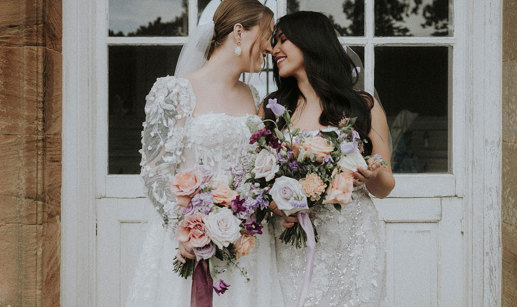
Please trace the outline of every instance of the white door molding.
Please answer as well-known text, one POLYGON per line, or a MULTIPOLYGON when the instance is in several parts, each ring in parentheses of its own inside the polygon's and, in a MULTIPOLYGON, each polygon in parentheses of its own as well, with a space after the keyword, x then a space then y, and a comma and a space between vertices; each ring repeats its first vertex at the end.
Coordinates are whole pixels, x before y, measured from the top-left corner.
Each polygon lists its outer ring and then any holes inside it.
POLYGON ((96 283, 95 272, 95 226, 94 165, 93 154, 95 145, 93 141, 94 131, 93 122, 95 115, 94 90, 92 86, 91 73, 95 57, 93 53, 92 38, 92 21, 94 1, 63 0, 63 54, 62 69, 63 83, 62 158, 61 231, 61 258, 60 289, 61 306, 95 306, 95 287, 96 283))
MULTIPOLYGON (((500 235, 501 215, 501 170, 502 52, 502 0, 474 0, 464 4, 465 11, 454 13, 462 16, 456 26, 468 28, 463 33, 469 33, 457 43, 464 44, 466 53, 463 59, 465 67, 465 85, 462 89, 465 93, 465 131, 467 168, 464 174, 465 182, 465 232, 467 237, 465 249, 466 292, 467 306, 499 306, 501 301, 501 240, 500 235)), ((95 156, 96 90, 93 78, 96 63, 94 37, 95 1, 63 0, 63 164, 62 187, 61 306, 96 306, 96 241, 95 156)))
POLYGON ((470 51, 465 60, 468 66, 467 101, 466 111, 467 123, 465 138, 467 142, 466 158, 468 162, 466 177, 467 186, 465 215, 467 219, 467 228, 468 242, 466 259, 469 263, 467 268, 468 306, 501 306, 501 184, 502 94, 502 0, 473 0, 466 13, 468 17, 467 24, 469 28, 468 46, 470 51))

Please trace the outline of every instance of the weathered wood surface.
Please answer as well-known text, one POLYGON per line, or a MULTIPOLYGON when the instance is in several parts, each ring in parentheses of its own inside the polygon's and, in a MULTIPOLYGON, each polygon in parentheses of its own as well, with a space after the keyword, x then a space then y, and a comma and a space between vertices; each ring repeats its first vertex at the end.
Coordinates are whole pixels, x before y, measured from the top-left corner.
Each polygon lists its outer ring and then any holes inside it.
POLYGON ((502 151, 502 241, 503 245, 502 282, 502 306, 506 307, 515 306, 517 303, 517 158, 517 46, 517 3, 512 0, 504 0, 503 9, 503 114, 502 132, 503 138, 502 151))
POLYGON ((0 2, 0 168, 2 172, 0 178, 0 277, 0 306, 59 306, 60 246, 61 131, 61 0, 7 0, 0 2))

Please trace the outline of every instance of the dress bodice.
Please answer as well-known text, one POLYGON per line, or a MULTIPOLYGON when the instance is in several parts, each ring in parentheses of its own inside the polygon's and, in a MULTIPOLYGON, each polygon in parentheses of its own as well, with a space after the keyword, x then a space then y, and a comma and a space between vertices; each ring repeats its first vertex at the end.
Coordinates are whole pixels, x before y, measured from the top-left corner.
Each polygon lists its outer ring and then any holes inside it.
POLYGON ((211 167, 216 175, 227 175, 229 164, 236 161, 241 151, 249 141, 251 134, 246 124, 248 120, 261 120, 257 115, 244 115, 240 116, 230 115, 223 113, 205 113, 193 116, 188 120, 185 126, 184 155, 185 161, 181 167, 183 169, 200 162, 211 167))

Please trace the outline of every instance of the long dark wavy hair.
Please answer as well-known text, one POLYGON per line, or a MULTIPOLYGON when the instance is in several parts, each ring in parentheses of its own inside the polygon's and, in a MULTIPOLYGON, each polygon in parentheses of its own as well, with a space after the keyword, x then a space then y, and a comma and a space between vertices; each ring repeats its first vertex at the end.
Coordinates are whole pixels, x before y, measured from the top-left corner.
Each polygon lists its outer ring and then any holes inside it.
MULTIPOLYGON (((370 112, 374 103, 372 96, 364 91, 357 91, 352 88, 357 81, 358 73, 354 64, 339 41, 332 24, 326 16, 318 12, 300 11, 280 18, 275 27, 275 33, 273 37, 272 46, 276 45, 276 34, 280 29, 288 40, 298 47, 303 52, 305 69, 310 83, 321 100, 323 110, 319 119, 320 124, 326 126, 338 126, 340 121, 345 117, 350 118, 356 117, 355 128, 359 133, 362 139, 366 139, 363 150, 364 155, 371 155, 372 147, 371 141, 368 136, 371 128, 371 116, 370 112)), ((293 114, 297 107, 297 102, 302 94, 294 77, 280 77, 276 61, 273 61, 273 74, 278 90, 268 95, 263 106, 266 119, 275 119, 273 112, 265 107, 268 99, 275 98, 293 114)), ((279 123, 280 129, 285 128, 285 122, 282 118, 279 123)))

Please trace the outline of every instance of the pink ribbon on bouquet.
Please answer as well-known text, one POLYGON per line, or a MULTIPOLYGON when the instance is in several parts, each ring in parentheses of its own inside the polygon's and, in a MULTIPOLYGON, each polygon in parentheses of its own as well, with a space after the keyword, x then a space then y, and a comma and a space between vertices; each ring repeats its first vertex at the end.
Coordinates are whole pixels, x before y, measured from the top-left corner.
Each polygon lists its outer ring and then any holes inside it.
POLYGON ((196 261, 193 274, 193 278, 191 292, 191 307, 212 307, 213 303, 213 281, 209 271, 209 265, 207 260, 203 260, 199 261, 196 261))
POLYGON ((299 294, 297 305, 299 307, 303 307, 309 288, 312 277, 314 260, 315 248, 315 239, 314 230, 311 223, 308 211, 299 211, 297 215, 300 225, 305 232, 307 236, 306 247, 306 264, 305 269, 304 278, 301 290, 299 294))

